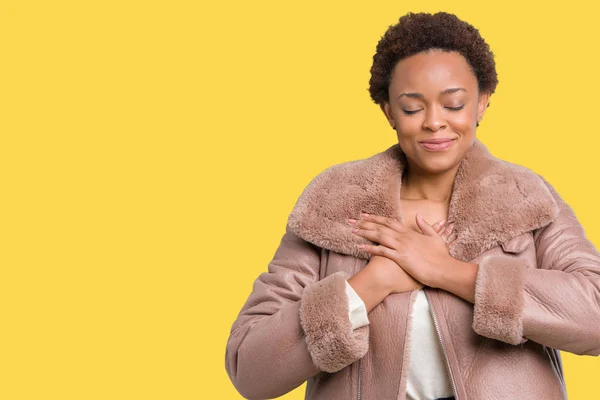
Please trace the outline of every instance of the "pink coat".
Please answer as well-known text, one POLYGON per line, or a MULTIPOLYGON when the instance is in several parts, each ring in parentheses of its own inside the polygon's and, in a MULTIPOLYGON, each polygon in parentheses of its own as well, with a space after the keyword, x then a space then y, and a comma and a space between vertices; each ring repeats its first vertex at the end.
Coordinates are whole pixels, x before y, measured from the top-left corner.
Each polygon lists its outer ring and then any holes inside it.
MULTIPOLYGON (((477 138, 460 163, 454 183, 447 224, 455 224, 453 235, 447 238, 450 254, 457 259, 479 264, 474 305, 446 291, 425 287, 442 343, 457 400, 517 399, 546 400, 567 399, 559 350, 582 355, 600 355, 600 254, 589 240, 573 212, 549 183, 528 168, 493 157, 477 138)), ((352 331, 344 282, 367 264, 370 256, 356 246, 371 241, 353 234, 346 218, 357 217, 361 211, 396 218, 401 216, 399 193, 406 159, 397 143, 386 150, 365 159, 336 164, 324 170, 307 185, 290 214, 284 235, 266 272, 257 277, 251 294, 232 326, 226 349, 226 371, 238 391, 249 400, 279 397, 307 381, 306 399, 349 400, 405 400, 410 337, 409 313, 417 291, 390 295, 369 313, 370 324, 352 331)))

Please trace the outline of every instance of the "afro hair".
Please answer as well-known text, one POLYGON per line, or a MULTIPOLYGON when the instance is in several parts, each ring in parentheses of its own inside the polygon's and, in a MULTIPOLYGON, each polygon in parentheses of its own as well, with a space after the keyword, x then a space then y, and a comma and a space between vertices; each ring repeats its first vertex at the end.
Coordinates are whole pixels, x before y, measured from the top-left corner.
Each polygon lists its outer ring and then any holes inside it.
POLYGON ((452 14, 445 12, 439 12, 434 14, 424 13, 409 13, 399 18, 399 22, 390 26, 378 43, 370 72, 369 91, 372 100, 379 105, 389 101, 388 89, 390 84, 393 70, 398 61, 414 54, 432 49, 439 49, 445 51, 455 51, 464 56, 477 79, 479 91, 483 92, 487 91, 490 95, 494 92, 498 82, 493 54, 477 29, 452 14))

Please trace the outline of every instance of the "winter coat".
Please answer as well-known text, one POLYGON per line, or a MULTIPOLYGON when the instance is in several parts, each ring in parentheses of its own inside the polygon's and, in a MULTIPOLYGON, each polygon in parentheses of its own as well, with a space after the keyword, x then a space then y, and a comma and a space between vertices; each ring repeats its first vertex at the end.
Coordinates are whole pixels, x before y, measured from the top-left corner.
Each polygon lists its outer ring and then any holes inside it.
MULTIPOLYGON (((477 138, 459 164, 451 195, 447 224, 454 224, 453 234, 446 239, 453 258, 480 265, 476 278, 474 304, 446 291, 425 287, 445 355, 455 395, 458 400, 519 399, 546 400, 567 399, 560 350, 582 355, 600 355, 600 254, 587 238, 573 211, 545 179, 523 166, 495 158, 477 138)), ((359 243, 374 244, 368 239, 352 234, 347 218, 357 218, 361 211, 400 219, 400 185, 407 158, 397 144, 371 157, 333 165, 316 176, 302 192, 288 218, 286 229, 267 271, 256 278, 251 293, 232 326, 226 349, 226 371, 237 390, 249 400, 279 397, 307 381, 306 399, 349 400, 405 400, 410 344, 410 312, 417 290, 389 295, 369 313, 370 324, 353 330, 349 320, 345 281, 366 266, 371 255, 358 249, 359 243)))

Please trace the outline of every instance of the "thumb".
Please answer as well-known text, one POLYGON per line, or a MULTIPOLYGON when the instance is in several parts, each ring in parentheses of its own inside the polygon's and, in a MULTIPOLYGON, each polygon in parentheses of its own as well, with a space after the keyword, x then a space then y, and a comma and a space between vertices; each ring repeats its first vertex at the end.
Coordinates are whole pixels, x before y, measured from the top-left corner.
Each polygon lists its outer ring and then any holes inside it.
POLYGON ((438 235, 438 234, 435 228, 434 228, 423 218, 419 212, 417 212, 416 217, 416 221, 417 225, 421 230, 423 234, 430 236, 434 236, 438 235))

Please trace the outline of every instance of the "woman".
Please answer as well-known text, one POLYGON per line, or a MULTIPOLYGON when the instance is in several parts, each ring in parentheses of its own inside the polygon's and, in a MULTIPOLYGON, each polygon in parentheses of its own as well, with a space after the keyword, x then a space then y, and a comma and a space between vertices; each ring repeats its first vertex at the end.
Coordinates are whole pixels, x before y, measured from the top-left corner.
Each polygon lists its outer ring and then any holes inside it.
POLYGON ((397 134, 398 144, 368 158, 334 165, 316 176, 303 191, 289 216, 286 231, 266 273, 256 279, 253 290, 232 327, 226 350, 226 369, 235 387, 245 398, 260 399, 281 396, 307 381, 306 399, 541 399, 550 400, 567 398, 559 350, 585 355, 600 355, 600 256, 570 208, 548 182, 527 168, 495 158, 474 135, 497 84, 493 54, 475 28, 449 13, 407 14, 387 30, 377 46, 371 70, 370 93, 397 134))

